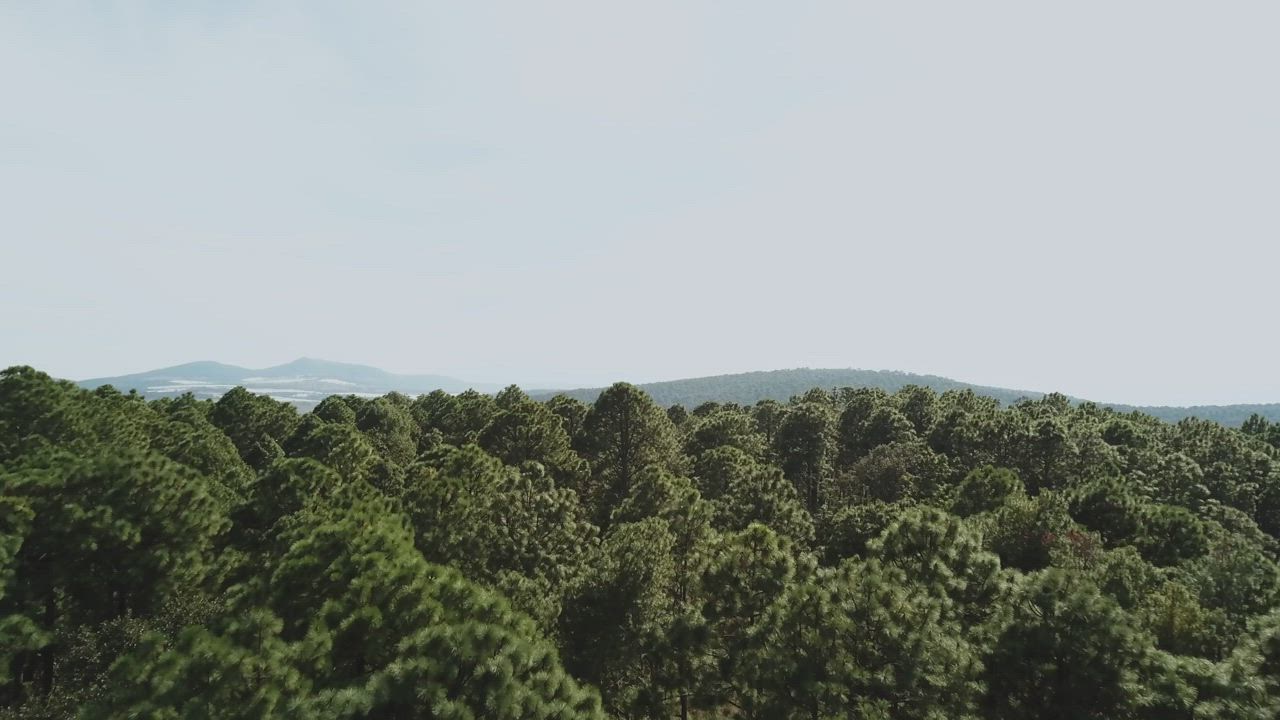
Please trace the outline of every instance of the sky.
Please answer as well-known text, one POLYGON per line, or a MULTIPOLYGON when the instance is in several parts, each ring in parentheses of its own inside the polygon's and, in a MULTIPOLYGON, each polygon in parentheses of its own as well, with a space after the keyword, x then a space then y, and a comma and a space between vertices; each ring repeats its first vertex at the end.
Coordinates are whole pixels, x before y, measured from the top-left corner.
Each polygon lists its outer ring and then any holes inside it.
POLYGON ((104 377, 207 358, 256 368, 308 356, 474 380, 547 387, 655 380, 784 367, 850 367, 934 373, 977 383, 1144 404, 1280 402, 1276 277, 1280 262, 1279 5, 1270 1, 882 2, 563 1, 517 2, 97 2, 0 3, 0 366, 26 363, 65 378, 104 377))

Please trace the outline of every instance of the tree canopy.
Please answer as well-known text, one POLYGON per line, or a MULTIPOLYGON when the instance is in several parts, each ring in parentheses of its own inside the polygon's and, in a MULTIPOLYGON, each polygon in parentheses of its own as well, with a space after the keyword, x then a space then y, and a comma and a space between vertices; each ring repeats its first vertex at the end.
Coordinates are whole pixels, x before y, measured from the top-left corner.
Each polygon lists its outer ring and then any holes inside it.
POLYGON ((657 718, 1128 719, 1260 720, 1280 713, 1280 445, 1275 424, 1260 415, 1237 429, 1202 420, 1168 421, 1052 396, 1006 404, 965 389, 803 387, 786 397, 749 404, 732 395, 674 407, 622 382, 585 401, 564 395, 538 400, 514 385, 492 396, 480 393, 330 397, 309 413, 238 388, 211 402, 189 396, 151 401, 107 387, 87 391, 21 366, 0 372, 0 718, 657 718))

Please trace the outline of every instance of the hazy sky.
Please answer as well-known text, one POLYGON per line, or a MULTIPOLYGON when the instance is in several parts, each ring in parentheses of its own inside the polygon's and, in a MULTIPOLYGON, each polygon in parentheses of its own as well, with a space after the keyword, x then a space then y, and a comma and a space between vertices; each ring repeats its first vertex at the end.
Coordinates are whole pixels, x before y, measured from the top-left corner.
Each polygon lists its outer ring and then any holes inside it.
POLYGON ((131 372, 203 358, 261 367, 304 355, 489 381, 547 385, 659 379, 792 366, 902 369, 1117 402, 1172 403, 1280 401, 1277 276, 1280 234, 1280 6, 1273 1, 719 2, 112 2, 0 4, 0 365, 26 363, 71 378, 131 372))

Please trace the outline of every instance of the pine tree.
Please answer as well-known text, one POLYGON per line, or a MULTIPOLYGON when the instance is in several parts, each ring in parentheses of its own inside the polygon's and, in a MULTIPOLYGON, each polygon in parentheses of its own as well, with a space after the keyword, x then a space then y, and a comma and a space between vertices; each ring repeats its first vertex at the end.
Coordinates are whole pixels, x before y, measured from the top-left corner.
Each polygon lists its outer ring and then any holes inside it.
POLYGON ((707 651, 713 666, 698 691, 702 704, 711 707, 731 707, 742 717, 756 717, 756 693, 744 663, 751 646, 753 630, 792 583, 797 574, 795 551, 787 539, 778 535, 766 526, 753 523, 741 531, 722 536, 713 548, 701 582, 704 589, 703 615, 708 623, 709 634, 707 651))
POLYGON ((835 427, 831 408, 825 404, 810 402, 791 407, 784 417, 775 437, 775 448, 785 475, 796 487, 804 501, 807 510, 812 515, 817 513, 823 501, 823 484, 831 473, 834 449, 835 427))
POLYGON ((642 390, 625 383, 618 383, 601 393, 585 418, 581 439, 581 450, 591 464, 593 475, 591 483, 581 494, 588 505, 594 507, 598 523, 606 527, 611 510, 626 496, 640 471, 652 464, 671 472, 680 472, 682 465, 674 427, 665 413, 642 390))
POLYGON ((209 417, 210 422, 222 430, 232 440, 241 456, 250 467, 260 471, 283 454, 281 447, 293 432, 299 422, 296 410, 292 404, 276 401, 266 396, 252 394, 242 387, 237 387, 224 394, 214 405, 209 417))
POLYGON ((556 653, 529 619, 515 612, 498 596, 467 581, 456 571, 427 563, 415 549, 409 523, 380 498, 357 498, 345 507, 322 503, 310 505, 280 532, 276 545, 287 549, 258 576, 237 590, 228 617, 213 630, 193 629, 170 649, 152 640, 119 663, 117 690, 96 707, 96 716, 361 718, 382 717, 603 718, 598 697, 564 674, 556 653))
POLYGON ((977 676, 981 668, 978 655, 963 638, 958 626, 945 620, 944 601, 912 590, 899 570, 874 562, 851 561, 792 587, 774 605, 753 632, 752 649, 746 653, 745 667, 757 694, 752 703, 756 718, 876 717, 915 720, 971 717, 978 688, 977 676))
POLYGON ((19 655, 12 665, 14 695, 48 695, 55 690, 58 661, 67 648, 54 639, 68 630, 128 616, 149 616, 169 597, 201 585, 212 570, 212 548, 216 537, 228 529, 227 508, 210 494, 208 480, 156 454, 127 451, 105 452, 78 456, 59 450, 30 455, 4 476, 4 493, 10 516, 27 529, 9 563, 11 580, 0 603, 0 618, 15 615, 26 617, 24 635, 31 638, 30 622, 49 643, 19 655))
POLYGON ((994 647, 986 658, 984 714, 994 720, 1086 720, 1099 717, 1116 718, 1134 717, 1155 701, 1153 690, 1143 682, 1153 674, 1153 641, 1140 630, 1137 622, 1081 575, 1053 569, 1028 577, 1012 600, 1009 617, 1000 619, 994 647))

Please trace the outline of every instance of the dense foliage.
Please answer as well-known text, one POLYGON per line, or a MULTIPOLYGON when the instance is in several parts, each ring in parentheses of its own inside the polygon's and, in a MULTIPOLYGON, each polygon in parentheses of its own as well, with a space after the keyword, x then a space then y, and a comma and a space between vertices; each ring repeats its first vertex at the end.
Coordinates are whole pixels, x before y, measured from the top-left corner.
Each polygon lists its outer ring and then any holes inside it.
POLYGON ((811 389, 783 402, 665 407, 634 386, 615 384, 588 405, 565 395, 539 402, 521 392, 330 397, 309 413, 237 388, 214 402, 185 397, 152 401, 104 387, 90 392, 20 366, 0 373, 0 718, 534 718, 1185 719, 1275 718, 1280 710, 1280 427, 1258 416, 1238 430, 1191 418, 1174 424, 1051 396, 1006 406, 968 390, 811 389))

